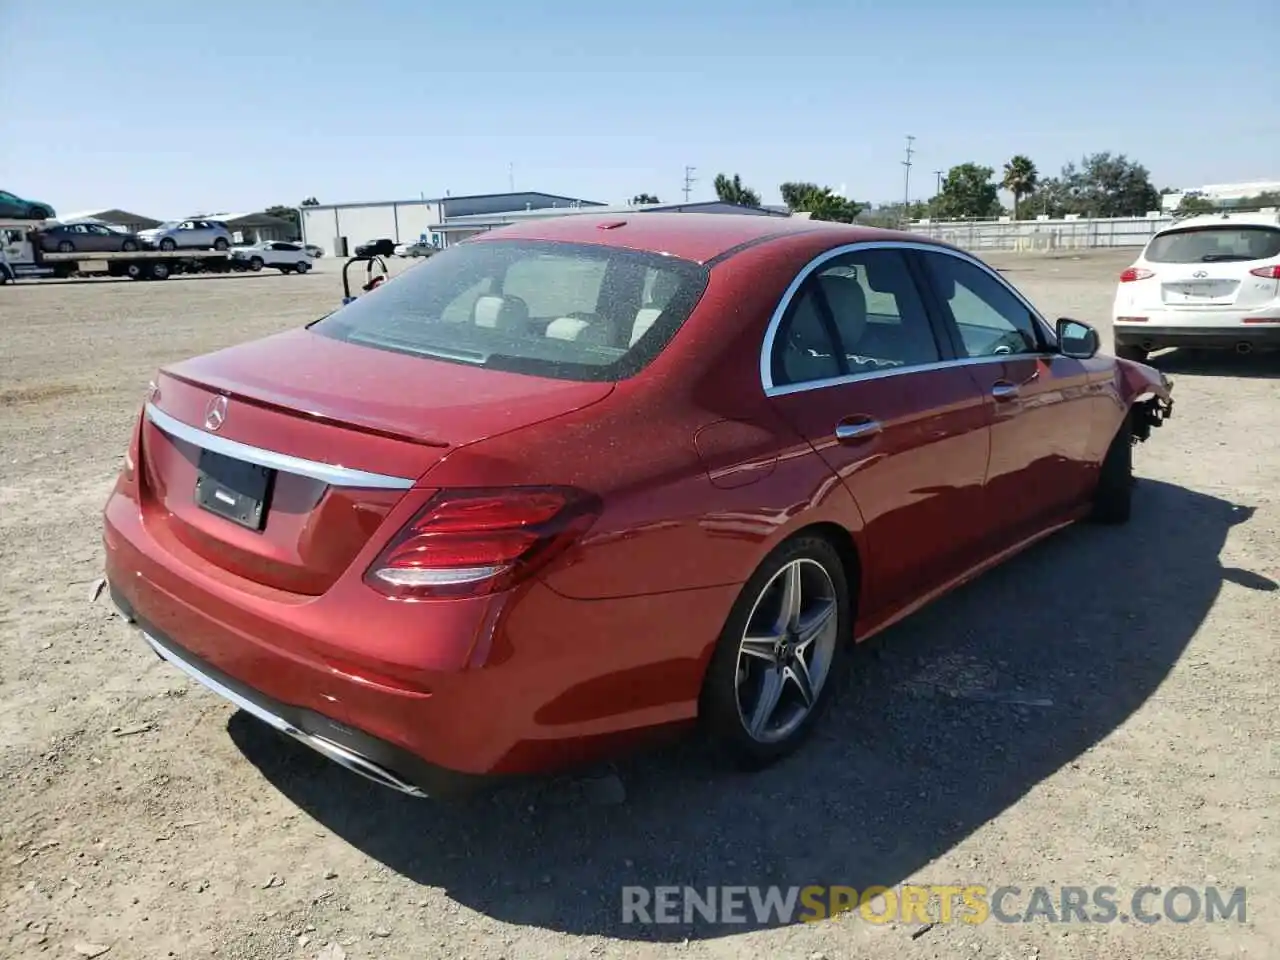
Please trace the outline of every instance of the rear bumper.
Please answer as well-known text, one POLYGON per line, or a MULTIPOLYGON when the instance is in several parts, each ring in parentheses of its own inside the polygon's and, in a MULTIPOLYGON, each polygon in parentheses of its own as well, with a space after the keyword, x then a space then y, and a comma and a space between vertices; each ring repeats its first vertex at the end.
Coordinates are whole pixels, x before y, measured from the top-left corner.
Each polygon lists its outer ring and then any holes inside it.
POLYGON ((1280 323, 1241 323, 1229 326, 1174 326, 1148 323, 1124 324, 1116 322, 1113 329, 1116 346, 1139 346, 1149 350, 1170 347, 1208 348, 1213 349, 1232 348, 1245 343, 1251 348, 1280 348, 1280 323))
POLYGON ((145 641, 158 656, 219 696, 280 732, 295 739, 336 763, 376 783, 415 797, 454 796, 469 792, 487 780, 436 766, 397 746, 340 723, 320 713, 277 700, 225 673, 191 653, 138 617, 123 595, 114 586, 111 590, 112 600, 124 616, 140 630, 145 641))
POLYGON ((569 600, 537 582, 508 595, 439 605, 390 602, 349 576, 318 598, 278 594, 176 553, 152 535, 133 498, 117 489, 104 512, 106 575, 117 604, 140 626, 157 654, 247 711, 352 769, 402 790, 386 774, 431 795, 465 792, 486 777, 545 773, 615 754, 651 738, 659 728, 680 727, 695 719, 705 664, 739 588, 732 586, 609 600, 569 600), (441 653, 461 646, 470 651, 457 661, 441 653))

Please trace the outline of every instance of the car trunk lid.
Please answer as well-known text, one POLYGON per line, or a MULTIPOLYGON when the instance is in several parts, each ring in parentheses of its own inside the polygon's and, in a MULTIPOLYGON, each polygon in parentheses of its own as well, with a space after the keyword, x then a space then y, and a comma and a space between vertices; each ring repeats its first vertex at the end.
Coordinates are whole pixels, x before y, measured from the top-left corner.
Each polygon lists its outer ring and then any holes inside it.
POLYGON ((434 464, 459 446, 571 412, 603 399, 613 389, 610 383, 563 382, 402 355, 341 342, 302 331, 293 331, 178 364, 162 371, 149 402, 142 440, 144 519, 159 539, 172 538, 204 561, 267 587, 308 595, 323 593, 347 569, 407 492, 434 464))

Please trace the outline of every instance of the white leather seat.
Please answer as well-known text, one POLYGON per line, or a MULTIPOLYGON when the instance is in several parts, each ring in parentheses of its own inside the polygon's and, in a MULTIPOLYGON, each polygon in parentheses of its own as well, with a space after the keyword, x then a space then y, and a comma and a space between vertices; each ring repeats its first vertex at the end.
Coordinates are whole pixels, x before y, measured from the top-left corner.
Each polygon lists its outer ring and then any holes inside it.
POLYGON ((508 333, 524 333, 528 327, 527 311, 520 301, 495 295, 487 295, 477 298, 473 311, 473 320, 477 327, 499 330, 508 333))
POLYGON ((475 326, 495 329, 498 324, 498 319, 505 303, 501 296, 480 296, 475 303, 473 313, 475 326))
POLYGON ((551 339, 571 341, 577 340, 591 323, 581 318, 562 317, 554 320, 547 326, 545 336, 551 339))
POLYGON ((824 274, 818 280, 819 284, 833 315, 846 351, 852 351, 856 349, 867 327, 867 304, 865 294, 858 280, 835 274, 824 274))
POLYGON ((680 278, 678 273, 668 270, 659 270, 654 275, 650 292, 644 306, 637 312, 633 323, 629 344, 634 345, 652 326, 661 315, 679 286, 680 278))
POLYGON ((634 320, 630 340, 630 345, 634 345, 650 328, 662 313, 662 308, 646 307, 638 311, 634 320))

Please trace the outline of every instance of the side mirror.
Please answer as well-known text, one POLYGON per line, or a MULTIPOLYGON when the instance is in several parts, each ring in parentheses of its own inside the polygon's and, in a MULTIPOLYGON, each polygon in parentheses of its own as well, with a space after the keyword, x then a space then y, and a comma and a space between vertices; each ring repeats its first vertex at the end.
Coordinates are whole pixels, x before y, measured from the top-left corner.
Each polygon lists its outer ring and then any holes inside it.
POLYGON ((1055 325, 1059 352, 1064 356, 1076 359, 1090 359, 1096 355, 1100 347, 1100 339, 1096 330, 1086 323, 1068 318, 1060 318, 1055 325))

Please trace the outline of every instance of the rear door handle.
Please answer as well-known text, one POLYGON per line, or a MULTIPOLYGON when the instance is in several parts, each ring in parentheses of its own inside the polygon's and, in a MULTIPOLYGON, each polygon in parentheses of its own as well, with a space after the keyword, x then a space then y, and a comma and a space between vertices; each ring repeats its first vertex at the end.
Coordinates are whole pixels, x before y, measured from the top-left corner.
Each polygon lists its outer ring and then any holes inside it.
POLYGON ((882 432, 882 426, 880 422, 868 419, 853 421, 843 421, 837 424, 835 434, 837 441, 844 443, 861 441, 872 437, 882 432))
POLYGON ((1007 400, 1016 399, 1019 395, 1019 387, 1015 384, 1004 381, 998 381, 991 387, 991 395, 997 400, 1007 400))

